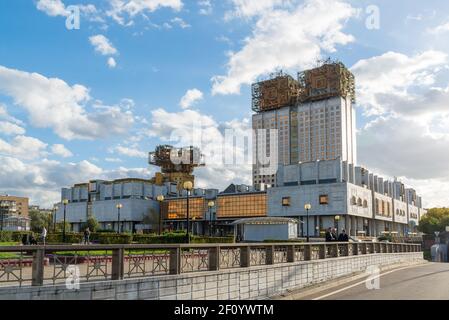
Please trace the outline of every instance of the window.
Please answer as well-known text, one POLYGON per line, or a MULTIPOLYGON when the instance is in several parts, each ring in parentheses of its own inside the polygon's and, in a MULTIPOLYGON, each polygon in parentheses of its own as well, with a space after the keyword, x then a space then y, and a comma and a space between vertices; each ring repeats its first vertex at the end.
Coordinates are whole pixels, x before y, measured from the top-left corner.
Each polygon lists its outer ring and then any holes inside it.
POLYGON ((322 205, 327 205, 328 203, 328 195, 320 195, 319 198, 319 204, 322 205))
POLYGON ((282 200, 282 206, 290 206, 290 197, 283 197, 282 200))
POLYGON ((358 206, 362 206, 362 199, 360 198, 358 198, 357 203, 358 206))
POLYGON ((363 207, 365 208, 369 207, 368 206, 367 200, 364 200, 363 203, 363 207))
POLYGON ((351 204, 354 205, 356 205, 356 197, 354 196, 352 196, 351 200, 351 204))

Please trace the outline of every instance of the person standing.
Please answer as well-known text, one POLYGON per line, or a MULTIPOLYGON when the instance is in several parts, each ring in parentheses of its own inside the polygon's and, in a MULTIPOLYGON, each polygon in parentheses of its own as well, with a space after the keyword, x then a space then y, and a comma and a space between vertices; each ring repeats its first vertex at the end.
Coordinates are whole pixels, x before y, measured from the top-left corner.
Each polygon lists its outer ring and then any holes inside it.
POLYGON ((84 232, 84 244, 89 244, 90 242, 90 232, 89 227, 87 227, 84 232))
POLYGON ((43 242, 44 246, 46 243, 47 230, 44 226, 41 233, 41 238, 43 242))
POLYGON ((333 233, 333 229, 330 227, 329 227, 326 232, 325 235, 325 241, 328 242, 336 241, 337 240, 334 231, 333 233))
POLYGON ((341 242, 348 242, 349 240, 349 239, 348 235, 347 235, 345 230, 343 229, 338 238, 338 241, 341 242))

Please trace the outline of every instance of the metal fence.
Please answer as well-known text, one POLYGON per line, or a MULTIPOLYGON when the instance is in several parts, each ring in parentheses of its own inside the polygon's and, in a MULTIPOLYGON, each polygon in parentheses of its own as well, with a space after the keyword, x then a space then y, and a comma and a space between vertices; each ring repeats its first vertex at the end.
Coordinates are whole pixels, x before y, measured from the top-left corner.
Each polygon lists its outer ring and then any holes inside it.
POLYGON ((367 242, 343 243, 339 242, 331 243, 324 243, 319 243, 222 244, 136 245, 59 245, 37 246, 10 246, 0 247, 0 286, 18 286, 29 285, 38 286, 63 283, 75 277, 81 281, 118 280, 135 277, 140 277, 175 274, 237 268, 333 258, 348 256, 384 253, 422 252, 420 244, 401 243, 367 242))

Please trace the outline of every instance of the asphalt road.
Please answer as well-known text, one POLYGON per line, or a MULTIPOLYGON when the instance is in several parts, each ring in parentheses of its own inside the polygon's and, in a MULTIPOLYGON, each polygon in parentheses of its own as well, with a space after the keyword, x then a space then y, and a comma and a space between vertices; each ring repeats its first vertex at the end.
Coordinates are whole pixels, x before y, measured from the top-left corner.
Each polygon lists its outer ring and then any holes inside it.
POLYGON ((376 287, 376 282, 378 279, 378 289, 368 289, 366 283, 366 278, 361 279, 328 289, 322 291, 309 296, 302 297, 301 299, 326 300, 409 300, 449 300, 449 263, 428 263, 423 265, 400 268, 387 271, 380 273, 380 276, 372 275, 368 285, 371 288, 376 287))

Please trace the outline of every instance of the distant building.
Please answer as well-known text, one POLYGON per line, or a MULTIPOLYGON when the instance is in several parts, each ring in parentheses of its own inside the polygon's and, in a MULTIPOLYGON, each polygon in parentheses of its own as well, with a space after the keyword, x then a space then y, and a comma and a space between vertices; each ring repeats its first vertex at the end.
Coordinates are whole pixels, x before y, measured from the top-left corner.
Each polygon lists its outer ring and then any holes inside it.
POLYGON ((30 224, 30 220, 28 216, 28 205, 29 199, 24 197, 19 197, 6 195, 0 196, 0 230, 17 231, 24 231, 29 230, 30 224))

